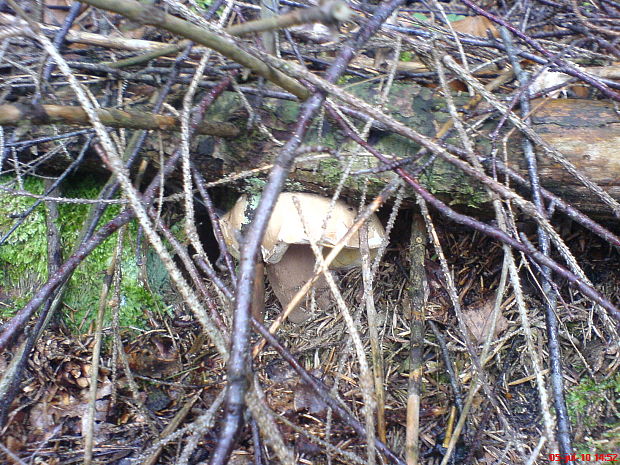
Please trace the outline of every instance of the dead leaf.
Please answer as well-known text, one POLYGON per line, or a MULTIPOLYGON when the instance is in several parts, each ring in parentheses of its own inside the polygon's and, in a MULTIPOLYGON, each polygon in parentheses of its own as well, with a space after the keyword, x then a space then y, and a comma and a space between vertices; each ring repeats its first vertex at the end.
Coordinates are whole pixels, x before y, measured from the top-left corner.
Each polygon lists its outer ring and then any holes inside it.
POLYGON ((156 335, 152 335, 147 339, 141 339, 131 344, 131 346, 125 348, 132 371, 141 375, 156 378, 163 378, 178 372, 180 368, 180 357, 177 349, 167 338, 156 335))
POLYGON ((455 31, 475 36, 484 37, 488 36, 487 30, 495 37, 499 37, 499 33, 492 22, 484 16, 470 16, 461 20, 455 21, 450 24, 455 31))
POLYGON ((50 433, 56 423, 56 420, 53 415, 52 409, 47 402, 39 402, 33 406, 33 407, 30 411, 30 416, 29 423, 36 433, 41 433, 45 434, 50 433))
MULTIPOLYGON (((491 327, 494 304, 494 299, 488 299, 487 301, 483 302, 479 305, 465 310, 463 313, 465 324, 471 332, 477 342, 480 343, 486 339, 486 336, 491 327)), ((500 311, 497 320, 492 338, 493 339, 501 332, 508 328, 508 321, 500 311)))
POLYGON ((293 403, 295 411, 300 411, 304 410, 313 415, 324 415, 327 410, 327 406, 322 399, 318 397, 312 388, 302 381, 299 381, 297 385, 294 388, 294 403, 293 403))
MULTIPOLYGON (((5 444, 7 449, 13 453, 17 457, 24 447, 24 443, 18 439, 10 435, 8 435, 5 440, 5 444)), ((7 458, 12 464, 16 464, 20 463, 13 459, 12 457, 8 456, 7 458)))

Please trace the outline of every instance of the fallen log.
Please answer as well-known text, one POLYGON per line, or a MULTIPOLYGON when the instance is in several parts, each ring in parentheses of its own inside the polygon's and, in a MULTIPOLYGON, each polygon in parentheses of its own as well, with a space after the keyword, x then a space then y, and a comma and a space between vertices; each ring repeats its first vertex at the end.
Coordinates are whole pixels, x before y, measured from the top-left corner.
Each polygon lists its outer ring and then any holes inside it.
MULTIPOLYGON (((563 154, 567 160, 592 181, 602 187, 615 199, 620 201, 620 118, 611 103, 584 99, 540 99, 532 102, 533 113, 531 125, 544 141, 563 154)), ((371 194, 378 192, 392 174, 388 172, 376 172, 380 165, 373 157, 342 137, 342 133, 325 118, 322 128, 315 128, 307 145, 323 145, 339 152, 341 160, 328 156, 297 164, 290 176, 291 189, 299 188, 328 195, 332 193, 347 165, 352 174, 345 182, 344 196, 355 198, 365 189, 371 194), (355 175, 362 169, 366 174, 355 175)), ((448 119, 443 99, 430 89, 398 84, 384 108, 397 119, 427 136, 432 136, 440 125, 448 119)), ((421 181, 430 191, 455 205, 474 207, 484 206, 489 199, 481 184, 444 160, 436 159, 420 175, 421 181)), ((218 141, 213 156, 223 160, 223 175, 269 166, 278 150, 275 143, 255 131, 240 138, 218 141)), ((581 210, 597 216, 609 216, 610 211, 576 179, 550 158, 546 157, 543 150, 537 150, 540 178, 544 187, 581 210)), ((263 105, 262 122, 273 131, 276 138, 285 140, 297 116, 297 104, 293 102, 273 101, 263 105)), ((371 131, 369 141, 378 150, 396 160, 415 156, 421 147, 403 137, 385 132, 379 126, 371 131)), ((521 135, 513 130, 507 138, 507 165, 523 176, 527 173, 521 147, 521 135)), ((491 152, 490 143, 483 135, 496 127, 498 119, 494 119, 478 130, 478 136, 474 139, 478 153, 487 157, 491 152)), ((368 101, 372 101, 372 85, 354 91, 368 101)), ((501 149, 498 154, 499 161, 503 161, 504 154, 501 149)), ((457 101, 466 102, 465 97, 457 97, 457 101)), ((447 139, 454 144, 458 144, 457 139, 447 139)), ((221 101, 222 109, 230 104, 221 101)), ((497 145, 502 146, 501 133, 497 145)), ((509 125, 505 133, 512 129, 509 125)))
MULTIPOLYGON (((533 125, 537 133, 547 142, 562 152, 567 160, 590 179, 603 188, 616 200, 620 200, 620 117, 614 104, 608 102, 577 99, 548 99, 542 102, 534 102, 533 107, 537 107, 533 115, 533 125)), ((605 209, 595 197, 573 177, 548 158, 539 156, 538 162, 540 176, 544 186, 582 210, 594 213, 603 213, 605 209)), ((514 151, 508 159, 513 165, 520 168, 521 173, 525 173, 525 167, 520 151, 514 151)))
MULTIPOLYGON (((271 131, 276 139, 267 138, 256 125, 247 130, 247 114, 235 93, 227 93, 218 100, 205 119, 204 128, 226 128, 228 137, 196 136, 192 144, 194 161, 209 182, 220 184, 228 183, 238 179, 259 178, 267 172, 278 151, 278 141, 286 141, 296 120, 299 102, 264 98, 259 114, 261 123, 271 131)), ((563 154, 567 160, 592 181, 602 187, 615 199, 620 200, 620 118, 610 102, 580 99, 544 99, 533 101, 532 128, 541 138, 563 154)), ((321 127, 312 128, 306 146, 325 146, 338 153, 339 159, 329 155, 300 158, 290 175, 288 189, 304 190, 330 196, 345 171, 352 173, 345 181, 343 195, 355 200, 364 190, 370 195, 377 193, 392 175, 390 171, 379 172, 380 165, 375 158, 344 137, 340 129, 324 117, 321 127)), ((383 111, 424 135, 432 138, 439 126, 449 119, 443 98, 427 88, 397 83, 383 111)), ((489 199, 482 185, 446 161, 437 158, 418 175, 421 182, 433 193, 453 205, 471 207, 485 207, 489 199)), ((578 209, 596 216, 604 217, 610 214, 609 210, 576 179, 538 149, 539 172, 543 186, 578 209)), ((420 146, 401 136, 385 131, 385 127, 374 124, 368 141, 378 150, 395 160, 401 160, 417 156, 420 146)), ((500 161, 507 160, 508 166, 524 176, 526 171, 522 155, 519 132, 507 125, 507 129, 496 139, 500 148, 497 156, 500 161), (507 133, 506 145, 501 140, 507 133)), ((122 127, 123 116, 133 128, 141 121, 146 122, 161 130, 178 130, 175 118, 140 113, 141 118, 131 118, 132 112, 100 110, 100 116, 118 115, 103 123, 122 127)), ((496 127, 498 119, 494 118, 478 129, 474 140, 478 154, 488 157, 491 152, 490 141, 484 136, 496 127)), ((370 102, 375 99, 376 86, 364 84, 347 89, 370 102)), ((157 164, 161 154, 145 150, 145 154, 157 164)), ((29 122, 36 124, 50 123, 44 119, 32 117, 29 122)), ((455 96, 457 105, 464 105, 468 99, 463 96, 455 96)), ((360 113, 350 109, 349 114, 359 121, 360 113)), ((447 143, 458 144, 457 139, 448 139, 447 143)), ((21 122, 29 117, 23 112, 21 122)), ((424 164, 428 158, 427 154, 420 162, 424 164)), ((61 168, 54 165, 54 172, 61 168)))

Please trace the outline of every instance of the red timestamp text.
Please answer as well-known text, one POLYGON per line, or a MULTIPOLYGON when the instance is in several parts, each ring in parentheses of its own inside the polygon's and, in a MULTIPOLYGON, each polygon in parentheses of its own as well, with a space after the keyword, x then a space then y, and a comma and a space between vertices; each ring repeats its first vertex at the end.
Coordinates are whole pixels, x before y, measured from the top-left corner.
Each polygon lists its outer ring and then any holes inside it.
POLYGON ((565 462, 563 463, 582 461, 580 462, 597 461, 606 461, 610 462, 620 460, 620 454, 614 453, 601 454, 597 453, 593 454, 585 453, 587 454, 577 454, 573 453, 568 455, 560 454, 548 454, 549 461, 554 462, 565 462))

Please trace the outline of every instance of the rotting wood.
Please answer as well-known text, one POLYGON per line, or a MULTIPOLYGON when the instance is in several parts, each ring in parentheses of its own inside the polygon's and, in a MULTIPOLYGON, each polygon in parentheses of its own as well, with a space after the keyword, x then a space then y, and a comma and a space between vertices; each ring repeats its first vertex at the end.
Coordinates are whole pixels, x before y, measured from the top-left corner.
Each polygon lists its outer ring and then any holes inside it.
MULTIPOLYGON (((620 117, 616 114, 612 103, 581 99, 542 99, 531 102, 535 110, 532 120, 533 129, 547 142, 564 154, 568 160, 594 182, 600 185, 614 198, 620 200, 620 167, 620 153, 616 150, 620 143, 620 117)), ((373 157, 360 151, 356 144, 345 140, 332 126, 325 125, 320 135, 316 128, 306 145, 322 145, 339 151, 345 162, 329 157, 296 165, 289 178, 291 190, 299 188, 329 196, 339 181, 348 156, 353 156, 351 172, 379 166, 373 157)), ((427 135, 432 135, 436 127, 447 119, 442 98, 429 89, 395 83, 395 89, 386 107, 400 121, 427 135)), ((421 181, 432 193, 450 201, 454 205, 477 208, 488 203, 488 197, 481 185, 445 161, 436 160, 420 176, 421 181)), ((241 138, 218 142, 214 156, 224 161, 223 174, 227 174, 270 164, 278 147, 271 141, 257 142, 256 133, 241 138)), ((583 211, 592 214, 606 216, 609 212, 586 188, 549 158, 539 155, 539 167, 543 186, 583 211)), ((284 140, 296 121, 298 105, 293 102, 271 101, 262 113, 264 125, 271 128, 275 136, 284 140)), ((397 135, 389 134, 377 129, 371 133, 372 145, 387 155, 400 159, 414 156, 419 149, 417 145, 397 135)), ((379 191, 391 174, 387 172, 348 177, 343 194, 356 199, 367 187, 372 195, 379 191)), ((523 163, 519 132, 509 132, 507 148, 509 165, 525 176, 526 169, 523 163)), ((488 157, 490 150, 489 140, 479 136, 476 149, 481 156, 488 157)), ((373 89, 350 89, 371 102, 373 89)), ((494 118, 479 133, 490 132, 496 127, 498 120, 494 118)), ((502 148, 505 131, 498 141, 498 147, 502 148)), ((500 149, 498 159, 502 161, 504 154, 500 149)))
MULTIPOLYGON (((542 138, 563 153, 568 160, 593 181, 604 188, 615 199, 620 200, 620 162, 620 119, 610 102, 579 99, 542 99, 533 101, 532 127, 542 138)), ((258 170, 253 176, 265 175, 278 149, 277 144, 261 135, 257 129, 245 130, 245 112, 234 93, 226 93, 210 112, 205 121, 229 120, 216 125, 227 130, 232 126, 238 135, 227 139, 214 138, 207 144, 203 136, 195 138, 193 160, 208 182, 217 181, 247 170, 258 170)), ((327 121, 320 130, 314 127, 306 141, 306 145, 321 145, 340 152, 344 162, 328 156, 308 162, 297 162, 289 177, 289 190, 303 190, 330 196, 342 175, 344 163, 352 160, 352 172, 379 166, 373 156, 361 152, 356 144, 344 139, 337 129, 327 121)), ((448 119, 443 98, 430 89, 407 84, 396 83, 386 107, 398 120, 428 136, 434 135, 436 128, 448 119)), ((420 176, 420 180, 432 193, 461 207, 478 207, 487 205, 488 196, 479 184, 445 161, 435 160, 420 176)), ((539 169, 543 186, 584 212, 603 217, 609 213, 579 182, 548 158, 539 155, 539 169)), ((260 112, 262 123, 271 130, 275 137, 284 141, 296 123, 299 103, 265 98, 260 112)), ((384 132, 378 124, 371 132, 371 143, 379 150, 395 159, 413 157, 420 147, 400 136, 384 132)), ((373 173, 349 176, 345 183, 343 196, 357 199, 365 189, 374 195, 384 186, 391 173, 373 173)), ((526 172, 522 158, 518 132, 509 133, 507 148, 509 165, 525 176, 526 172)), ((375 84, 353 84, 347 89, 368 101, 374 100, 375 84)), ((480 135, 476 149, 481 156, 489 156, 490 141, 480 135)), ((494 119, 478 130, 480 134, 494 130, 498 120, 494 119)), ((507 131, 498 139, 499 161, 504 157, 502 140, 507 131)), ((171 116, 144 114, 150 117, 166 118, 167 124, 177 120, 171 116)), ((106 109, 99 112, 112 115, 122 115, 123 111, 106 109)), ((456 95, 457 105, 466 102, 468 97, 456 95)), ((139 119, 123 118, 135 126, 139 119)))

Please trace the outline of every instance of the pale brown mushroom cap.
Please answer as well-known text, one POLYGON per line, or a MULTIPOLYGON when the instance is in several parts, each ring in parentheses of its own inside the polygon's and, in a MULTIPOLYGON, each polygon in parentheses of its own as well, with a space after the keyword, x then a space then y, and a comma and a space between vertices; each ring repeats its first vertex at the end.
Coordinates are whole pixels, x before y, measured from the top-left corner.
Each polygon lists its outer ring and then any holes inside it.
MULTIPOLYGON (((322 246, 330 248, 336 245, 346 234, 355 221, 357 214, 356 209, 341 201, 336 201, 334 207, 330 208, 331 199, 309 193, 281 193, 273 212, 261 245, 263 260, 270 265, 279 262, 290 244, 308 244, 312 241, 322 246), (293 199, 297 199, 303 219, 303 221, 293 199)), ((248 198, 243 194, 233 208, 220 219, 223 234, 232 255, 239 259, 239 244, 237 238, 242 225, 250 221, 244 217, 248 198)), ((359 236, 357 231, 348 241, 342 251, 331 264, 329 268, 340 269, 358 265, 360 260, 359 249, 359 236)), ((368 221, 368 241, 370 250, 378 248, 385 237, 385 231, 377 216, 373 215, 368 221)))

